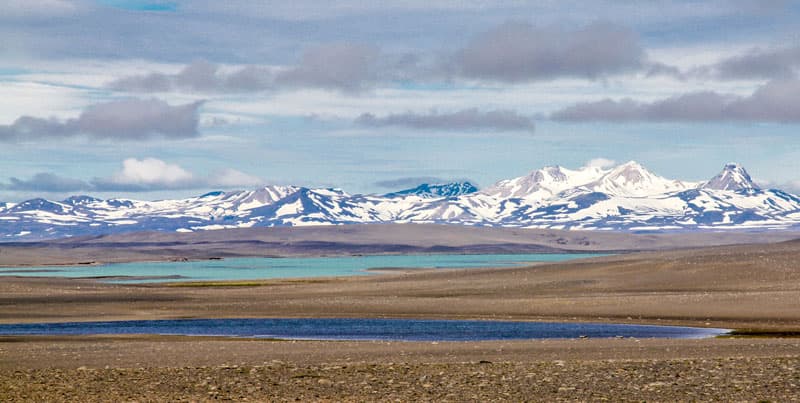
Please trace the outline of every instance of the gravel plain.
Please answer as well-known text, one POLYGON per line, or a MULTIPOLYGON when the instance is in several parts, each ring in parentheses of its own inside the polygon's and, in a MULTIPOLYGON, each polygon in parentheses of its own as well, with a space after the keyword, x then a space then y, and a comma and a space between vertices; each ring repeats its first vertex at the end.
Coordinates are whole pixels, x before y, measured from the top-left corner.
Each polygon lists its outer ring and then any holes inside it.
POLYGON ((381 317, 577 321, 666 324, 741 329, 750 337, 691 340, 643 339, 592 339, 457 343, 312 342, 154 336, 0 337, 0 401, 605 401, 800 401, 800 338, 792 338, 800 328, 800 241, 765 245, 746 245, 632 254, 512 269, 402 271, 369 277, 262 281, 205 284, 111 285, 88 280, 5 278, 0 283, 0 323, 66 321, 235 317, 381 317))

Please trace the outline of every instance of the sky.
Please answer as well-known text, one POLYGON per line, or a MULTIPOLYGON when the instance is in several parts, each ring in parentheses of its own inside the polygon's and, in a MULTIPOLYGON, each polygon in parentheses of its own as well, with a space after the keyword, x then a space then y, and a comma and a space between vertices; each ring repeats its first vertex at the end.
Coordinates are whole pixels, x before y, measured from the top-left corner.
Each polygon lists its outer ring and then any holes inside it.
POLYGON ((77 194, 150 200, 194 196, 213 190, 249 189, 272 184, 341 188, 350 193, 384 193, 428 182, 470 181, 482 188, 551 164, 574 168, 600 162, 607 165, 635 160, 663 177, 697 181, 708 180, 728 162, 740 162, 761 185, 800 192, 800 4, 781 0, 658 1, 469 1, 320 1, 0 0, 0 187, 0 201, 15 202, 35 197, 58 199, 77 194))

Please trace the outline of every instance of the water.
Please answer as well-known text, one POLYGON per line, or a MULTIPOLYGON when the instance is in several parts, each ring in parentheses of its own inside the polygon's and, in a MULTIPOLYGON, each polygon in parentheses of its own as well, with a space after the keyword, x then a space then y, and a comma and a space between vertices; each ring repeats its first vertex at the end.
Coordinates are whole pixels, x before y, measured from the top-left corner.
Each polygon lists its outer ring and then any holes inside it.
POLYGON ((233 280, 288 278, 342 276, 364 275, 369 273, 367 269, 386 268, 467 268, 490 267, 514 267, 536 262, 555 262, 603 255, 597 254, 504 254, 444 255, 400 255, 354 256, 304 258, 233 258, 222 260, 212 260, 181 262, 147 262, 50 267, 0 268, 0 275, 61 277, 78 278, 102 278, 110 282, 138 282, 233 280))
POLYGON ((564 338, 575 338, 583 336, 594 338, 629 337, 640 338, 705 338, 727 333, 726 329, 717 329, 665 326, 587 323, 480 321, 456 320, 359 319, 338 319, 208 319, 90 322, 23 324, 10 324, 0 325, 0 335, 81 335, 104 334, 140 334, 247 337, 289 339, 342 340, 423 341, 467 341, 564 338))

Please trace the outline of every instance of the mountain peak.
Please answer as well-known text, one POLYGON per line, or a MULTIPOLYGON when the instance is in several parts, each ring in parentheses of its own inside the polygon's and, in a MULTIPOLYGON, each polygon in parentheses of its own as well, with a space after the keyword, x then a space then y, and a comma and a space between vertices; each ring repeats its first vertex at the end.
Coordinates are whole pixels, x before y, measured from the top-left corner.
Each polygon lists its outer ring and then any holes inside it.
POLYGON ((547 166, 541 169, 535 171, 530 174, 532 178, 534 183, 540 184, 546 181, 559 182, 564 182, 568 180, 568 177, 563 168, 555 164, 555 166, 547 166))
POLYGON ((640 164, 634 161, 629 161, 614 168, 607 174, 605 175, 604 180, 614 182, 620 186, 627 186, 635 184, 639 184, 645 182, 650 182, 656 179, 663 179, 652 173, 640 164))
POLYGON ((639 163, 635 161, 629 161, 613 168, 610 174, 616 173, 619 175, 632 175, 640 177, 648 176, 653 174, 646 168, 639 163))
POLYGON ((388 196, 400 196, 415 195, 426 198, 445 197, 450 197, 463 195, 477 192, 478 188, 466 180, 465 182, 455 182, 443 184, 431 184, 423 183, 416 187, 395 192, 385 195, 388 196))
POLYGON ((756 190, 760 189, 754 182, 744 167, 737 163, 732 162, 725 165, 720 173, 701 186, 704 189, 720 190, 729 191, 756 190))
POLYGON ((695 184, 664 178, 653 173, 636 161, 630 161, 613 168, 596 181, 587 185, 587 188, 608 194, 641 197, 656 194, 661 194, 685 190, 697 186, 695 184))

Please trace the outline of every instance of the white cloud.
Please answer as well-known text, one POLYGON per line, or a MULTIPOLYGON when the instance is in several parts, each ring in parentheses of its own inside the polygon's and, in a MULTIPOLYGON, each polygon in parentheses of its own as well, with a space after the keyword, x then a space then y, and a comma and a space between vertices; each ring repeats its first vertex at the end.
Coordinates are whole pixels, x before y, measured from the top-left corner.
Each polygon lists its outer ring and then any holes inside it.
POLYGON ((141 160, 134 158, 130 158, 123 161, 123 169, 119 172, 112 176, 111 180, 115 183, 125 185, 137 185, 163 187, 173 187, 192 182, 195 178, 192 174, 176 164, 171 164, 155 158, 146 158, 141 160))
POLYGON ((188 170, 177 164, 171 163, 155 158, 128 158, 123 161, 121 170, 106 178, 96 178, 91 181, 91 190, 100 191, 116 191, 135 192, 165 190, 196 189, 221 188, 225 189, 236 188, 248 188, 262 185, 266 182, 258 177, 230 168, 225 168, 206 175, 199 175, 188 170))

